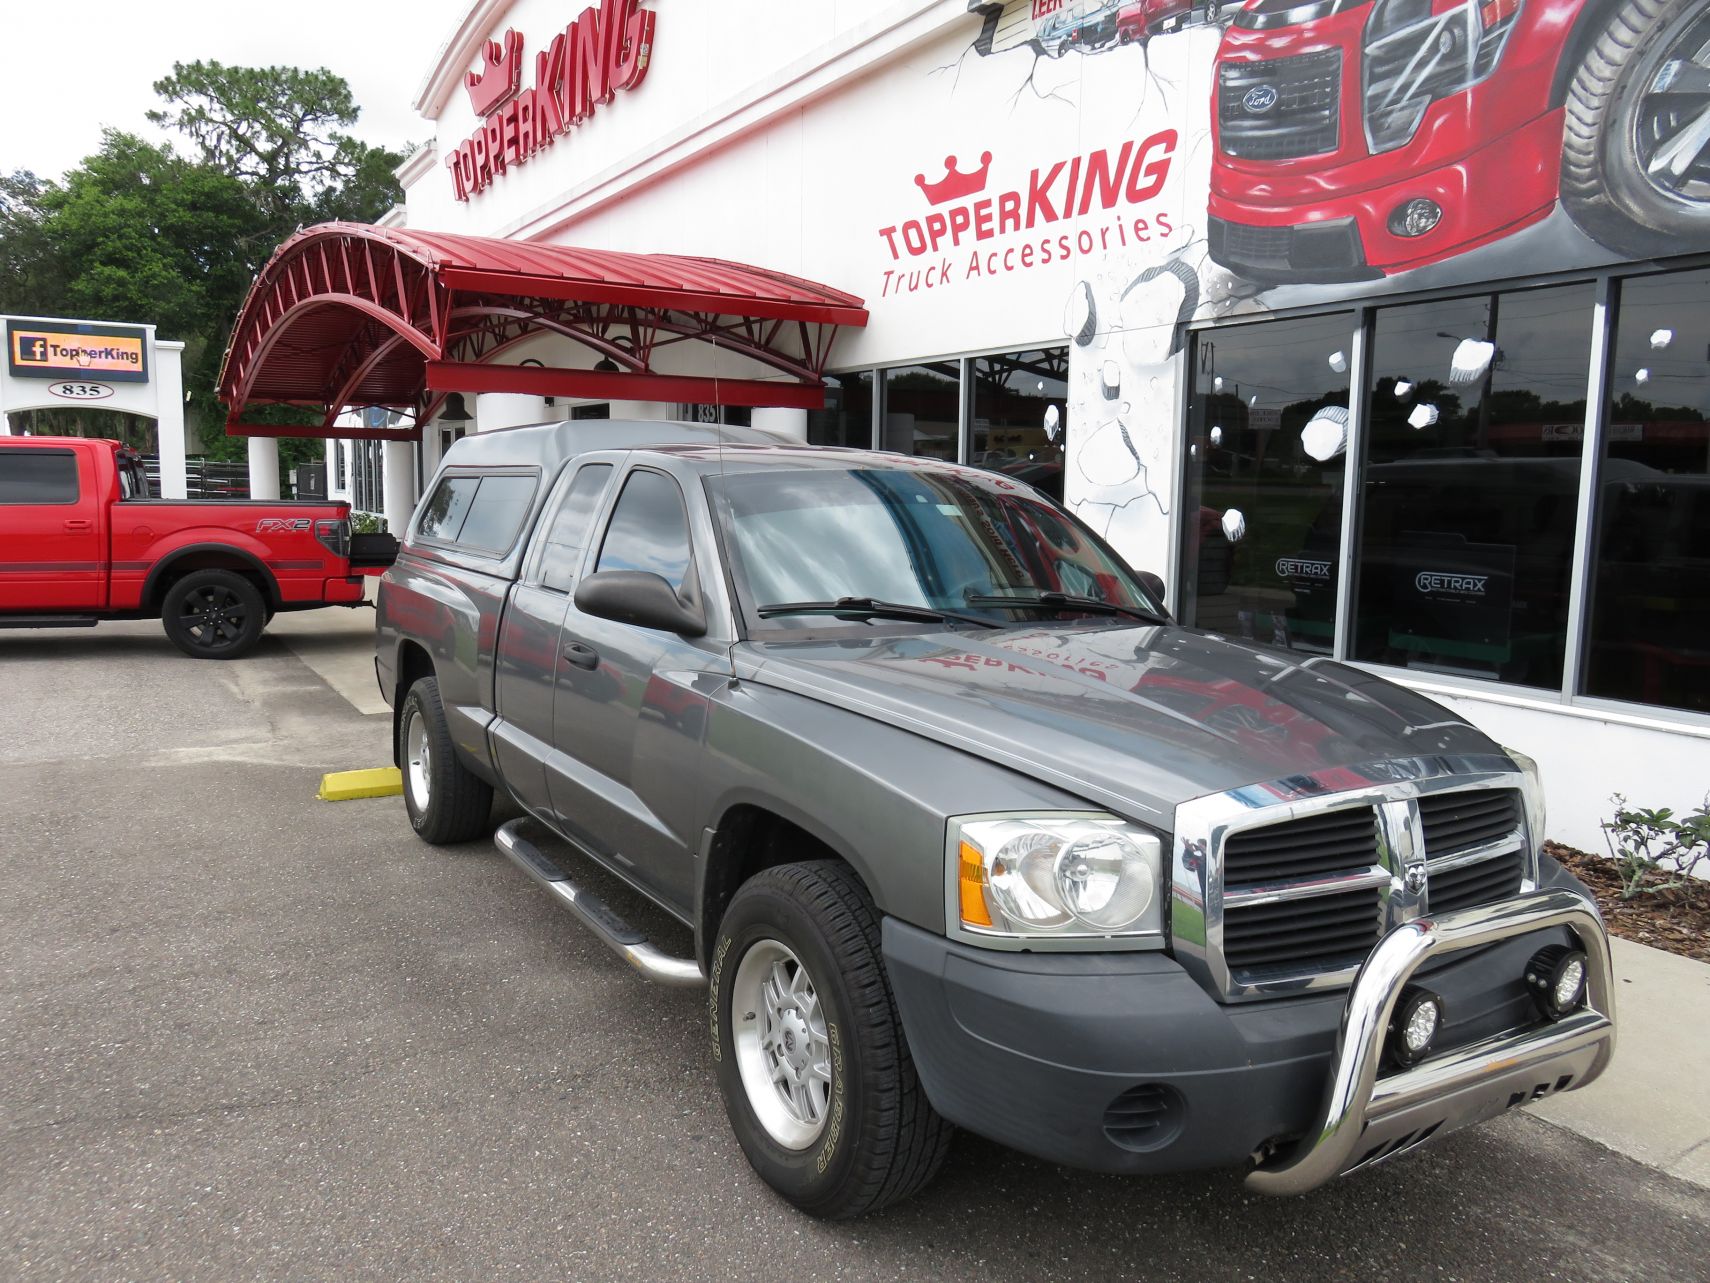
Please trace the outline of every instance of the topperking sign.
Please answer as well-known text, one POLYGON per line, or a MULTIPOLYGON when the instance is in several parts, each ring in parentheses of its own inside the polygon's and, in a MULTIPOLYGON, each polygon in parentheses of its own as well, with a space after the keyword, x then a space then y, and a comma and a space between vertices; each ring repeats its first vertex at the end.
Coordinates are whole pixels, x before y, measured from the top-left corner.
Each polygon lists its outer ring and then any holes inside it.
POLYGON ((535 82, 526 91, 522 85, 525 55, 523 34, 507 29, 502 39, 486 41, 484 70, 469 72, 464 82, 473 110, 484 123, 445 160, 457 200, 466 201, 485 190, 512 166, 523 164, 613 100, 617 91, 634 89, 644 80, 651 57, 657 15, 640 7, 640 0, 603 0, 598 9, 589 7, 534 56, 535 82))

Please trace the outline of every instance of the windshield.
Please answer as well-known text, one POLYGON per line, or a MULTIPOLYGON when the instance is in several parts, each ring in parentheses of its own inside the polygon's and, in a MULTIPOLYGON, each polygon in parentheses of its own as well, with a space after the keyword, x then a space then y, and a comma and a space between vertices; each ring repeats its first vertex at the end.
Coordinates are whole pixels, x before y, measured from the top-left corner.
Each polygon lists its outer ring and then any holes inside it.
POLYGON ((867 627, 896 620, 853 621, 812 614, 759 616, 767 607, 855 598, 976 616, 999 623, 1111 613, 1092 609, 1097 603, 1156 614, 1163 613, 1117 556, 1065 513, 1003 479, 958 469, 893 467, 866 469, 757 470, 708 480, 721 515, 738 593, 752 629, 764 631, 867 627), (1086 606, 1036 604, 1042 593, 1095 600, 1086 606), (991 603, 992 596, 1035 599, 1032 606, 991 603))

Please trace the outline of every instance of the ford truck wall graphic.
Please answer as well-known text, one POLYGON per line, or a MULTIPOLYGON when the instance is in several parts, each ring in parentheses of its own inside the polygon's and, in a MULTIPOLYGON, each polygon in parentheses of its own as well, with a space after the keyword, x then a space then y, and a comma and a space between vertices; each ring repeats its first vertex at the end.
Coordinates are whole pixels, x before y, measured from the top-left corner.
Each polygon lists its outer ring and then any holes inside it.
POLYGON ((1710 244, 1710 7, 1701 0, 1360 0, 1249 0, 1224 34, 1216 65, 1212 104, 1215 153, 1209 200, 1209 253, 1233 272, 1264 283, 1351 281, 1391 274, 1441 261, 1540 222, 1560 204, 1574 224, 1610 251, 1635 258, 1676 252, 1710 244))
POLYGON ((1152 35, 1178 30, 1198 19, 1210 22, 1219 21, 1220 0, 1207 0, 1196 7, 1196 0, 970 0, 969 9, 983 18, 983 29, 973 45, 978 53, 988 55, 1024 47, 1054 59, 1073 51, 1089 53, 1146 40, 1152 35))

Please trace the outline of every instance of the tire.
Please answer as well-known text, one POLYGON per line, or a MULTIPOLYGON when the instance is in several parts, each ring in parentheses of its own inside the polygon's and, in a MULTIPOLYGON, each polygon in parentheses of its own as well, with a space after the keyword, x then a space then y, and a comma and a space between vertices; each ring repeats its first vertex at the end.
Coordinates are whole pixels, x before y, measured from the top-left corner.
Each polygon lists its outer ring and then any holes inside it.
POLYGON ((753 1168, 780 1195, 807 1213, 829 1219, 849 1219, 899 1201, 920 1190, 935 1176, 947 1152, 953 1129, 932 1110, 915 1071, 882 961, 878 915, 866 891, 846 867, 832 860, 778 866, 754 876, 737 891, 717 932, 709 985, 710 1020, 719 1085, 734 1132, 753 1168), (780 1003, 764 1001, 768 978, 795 982, 780 1003), (772 1079, 781 1072, 792 1099, 772 1079))
POLYGON ((258 641, 266 624, 267 606, 260 589, 250 579, 230 570, 212 569, 191 572, 168 587, 162 600, 161 619, 167 638, 185 654, 198 659, 229 660, 248 653, 258 641))
POLYGON ((1575 224, 1604 247, 1628 257, 1643 258, 1682 252, 1710 241, 1710 147, 1687 147, 1703 109, 1701 97, 1658 90, 1682 82, 1681 59, 1694 81, 1710 77, 1710 17, 1699 0, 1621 0, 1604 19, 1568 89, 1562 165, 1562 204, 1575 224), (1664 169, 1653 178, 1649 166, 1665 164, 1670 142, 1683 143, 1681 172, 1664 169))
POLYGON ((403 777, 403 795, 410 822, 418 837, 434 846, 469 842, 482 834, 488 825, 493 797, 492 787, 466 768, 457 757, 439 694, 437 679, 429 676, 414 683, 406 695, 399 717, 398 759, 403 777))

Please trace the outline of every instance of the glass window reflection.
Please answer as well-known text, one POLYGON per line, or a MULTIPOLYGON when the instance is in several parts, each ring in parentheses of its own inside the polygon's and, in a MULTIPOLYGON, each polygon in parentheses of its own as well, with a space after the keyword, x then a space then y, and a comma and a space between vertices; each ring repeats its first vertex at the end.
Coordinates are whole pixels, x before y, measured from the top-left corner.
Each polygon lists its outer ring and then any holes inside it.
POLYGON ((1376 322, 1353 655, 1358 659, 1549 688, 1561 686, 1591 337, 1593 286, 1587 283, 1382 309, 1376 322))
POLYGON ((887 369, 885 375, 884 426, 881 449, 953 462, 957 460, 960 394, 960 361, 948 361, 887 369))
POLYGON ((1596 552, 1585 687, 1586 694, 1710 713, 1710 521, 1710 271, 1701 269, 1628 280, 1621 284, 1609 372, 1609 400, 1599 481, 1596 552))
POLYGON ((1196 335, 1192 354, 1193 382, 1184 504, 1182 617, 1195 625, 1250 640, 1319 653, 1332 651, 1349 385, 1349 354, 1356 320, 1352 312, 1224 328, 1196 335))
POLYGON ((660 473, 640 469, 628 477, 610 519, 596 569, 600 571, 634 571, 658 574, 681 594, 687 580, 692 557, 689 530, 681 491, 673 480, 660 473))
POLYGON ((806 441, 811 445, 869 449, 873 442, 873 375, 865 370, 825 376, 826 402, 822 409, 808 411, 806 441))
POLYGON ((1062 502, 1064 495, 1063 450, 1067 427, 1068 348, 1064 347, 974 357, 970 362, 973 397, 971 464, 1019 479, 1062 502))

